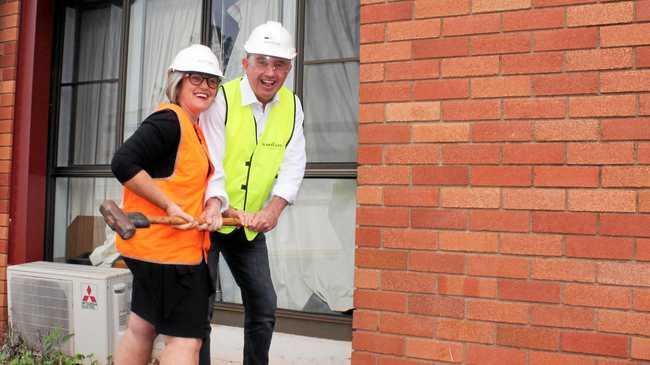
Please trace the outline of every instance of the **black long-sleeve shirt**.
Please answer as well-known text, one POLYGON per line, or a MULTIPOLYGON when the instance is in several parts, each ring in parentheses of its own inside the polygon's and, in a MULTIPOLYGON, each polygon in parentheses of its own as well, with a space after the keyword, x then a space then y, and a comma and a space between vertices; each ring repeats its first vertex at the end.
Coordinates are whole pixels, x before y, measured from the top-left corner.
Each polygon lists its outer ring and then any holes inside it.
POLYGON ((181 134, 180 123, 175 113, 170 110, 162 110, 152 114, 145 119, 132 136, 125 141, 116 152, 111 163, 111 169, 115 177, 122 183, 131 179, 143 169, 153 178, 163 178, 171 176, 173 172, 181 134))

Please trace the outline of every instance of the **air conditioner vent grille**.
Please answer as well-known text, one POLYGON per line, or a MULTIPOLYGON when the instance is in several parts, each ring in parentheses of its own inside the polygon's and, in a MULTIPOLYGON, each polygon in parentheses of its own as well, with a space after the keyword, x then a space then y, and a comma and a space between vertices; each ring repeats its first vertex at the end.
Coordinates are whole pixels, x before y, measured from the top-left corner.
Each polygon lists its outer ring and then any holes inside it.
MULTIPOLYGON (((30 344, 36 346, 40 344, 40 339, 54 328, 59 328, 64 335, 71 334, 73 326, 71 322, 72 302, 72 294, 73 286, 71 281, 63 280, 53 280, 16 275, 10 283, 12 307, 12 327, 30 344)), ((72 341, 67 341, 61 350, 67 353, 72 353, 72 341)))

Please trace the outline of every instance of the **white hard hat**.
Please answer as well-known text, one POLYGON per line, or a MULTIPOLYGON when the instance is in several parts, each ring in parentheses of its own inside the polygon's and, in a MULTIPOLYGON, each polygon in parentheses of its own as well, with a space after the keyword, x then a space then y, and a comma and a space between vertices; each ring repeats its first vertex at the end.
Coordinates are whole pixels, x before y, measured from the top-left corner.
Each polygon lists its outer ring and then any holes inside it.
POLYGON ((188 72, 195 72, 213 75, 220 77, 224 77, 218 60, 209 47, 199 44, 194 44, 185 48, 178 52, 168 69, 169 72, 177 71, 188 72))
POLYGON ((247 53, 252 54, 258 54, 271 56, 286 59, 292 59, 297 55, 291 34, 283 27, 281 23, 273 21, 267 21, 267 22, 254 28, 244 46, 247 53))

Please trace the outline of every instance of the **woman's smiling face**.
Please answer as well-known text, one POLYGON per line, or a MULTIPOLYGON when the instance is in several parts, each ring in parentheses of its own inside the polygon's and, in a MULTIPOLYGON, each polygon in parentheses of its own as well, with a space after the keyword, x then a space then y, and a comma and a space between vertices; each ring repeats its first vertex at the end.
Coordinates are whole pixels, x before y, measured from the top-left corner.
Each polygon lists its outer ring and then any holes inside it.
POLYGON ((186 73, 183 77, 178 95, 178 104, 195 118, 202 112, 208 109, 216 96, 218 83, 218 78, 213 76, 197 74, 198 73, 186 73), (216 79, 216 83, 212 79, 216 79))

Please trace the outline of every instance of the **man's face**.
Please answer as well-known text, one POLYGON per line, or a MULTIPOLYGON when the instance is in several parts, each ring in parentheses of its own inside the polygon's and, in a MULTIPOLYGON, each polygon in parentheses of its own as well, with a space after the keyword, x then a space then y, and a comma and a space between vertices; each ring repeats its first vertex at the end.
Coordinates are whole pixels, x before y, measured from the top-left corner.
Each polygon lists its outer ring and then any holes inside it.
POLYGON ((291 61, 286 59, 278 58, 270 56, 255 54, 251 54, 242 60, 243 68, 249 81, 251 87, 257 98, 261 103, 265 104, 271 101, 286 79, 288 74, 291 69, 291 61))

